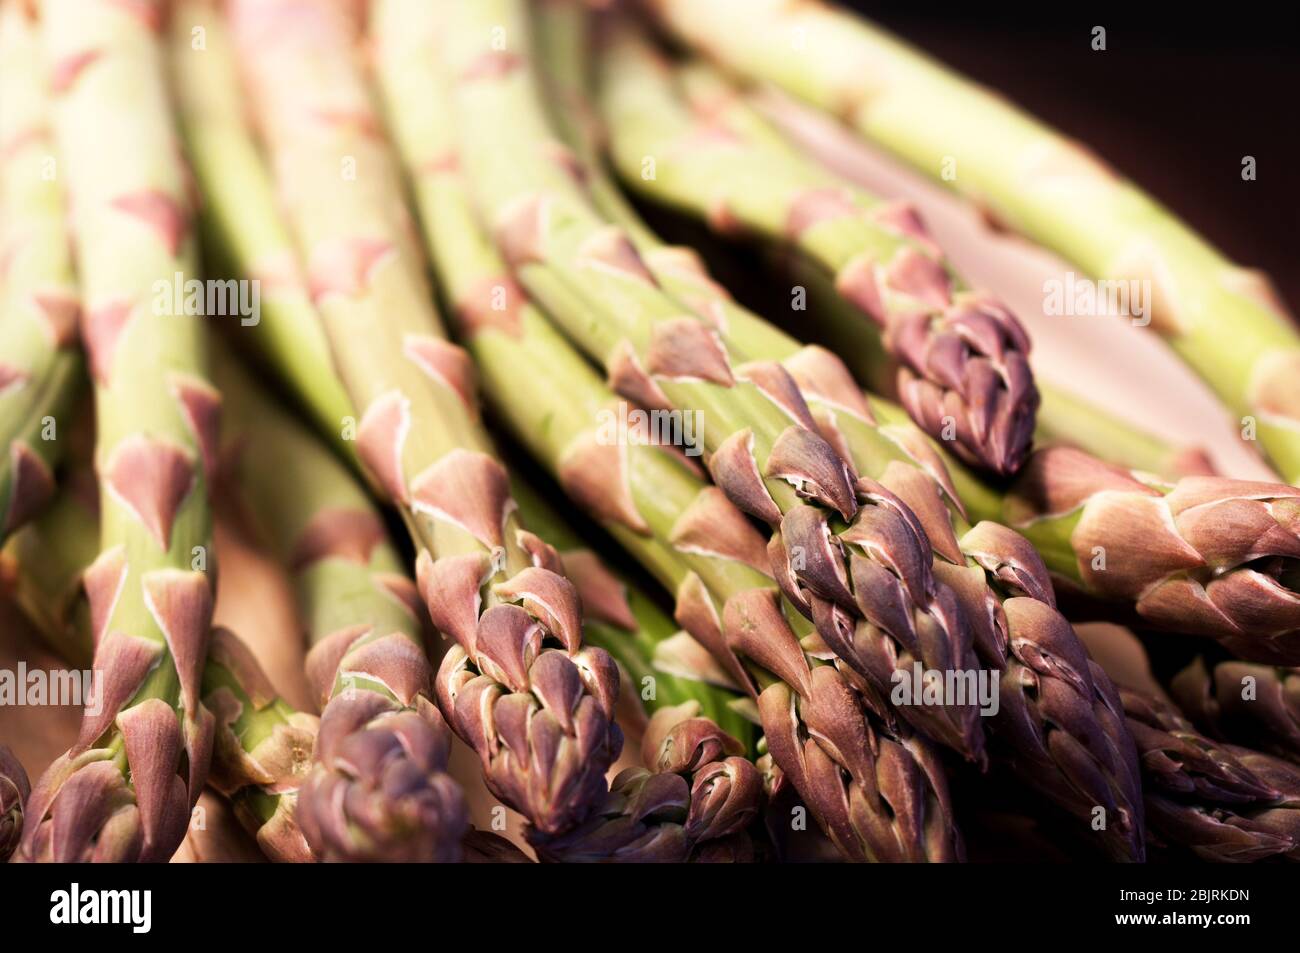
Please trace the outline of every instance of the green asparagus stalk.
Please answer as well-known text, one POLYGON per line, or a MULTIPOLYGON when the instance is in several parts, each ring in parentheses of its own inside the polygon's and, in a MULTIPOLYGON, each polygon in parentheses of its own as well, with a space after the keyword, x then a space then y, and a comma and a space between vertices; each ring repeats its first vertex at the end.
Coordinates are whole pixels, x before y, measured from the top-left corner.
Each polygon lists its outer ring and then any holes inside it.
POLYGON ((1122 470, 1072 448, 1051 448, 1034 453, 1001 502, 999 517, 1034 542, 1049 570, 1095 597, 1129 603, 1148 624, 1178 632, 1214 638, 1243 660, 1280 665, 1300 664, 1300 491, 1288 485, 1191 476, 1167 485, 1150 475, 1122 470))
MULTIPOLYGON (((660 287, 623 231, 599 217, 570 173, 572 155, 555 141, 541 114, 540 96, 526 55, 531 46, 522 4, 494 2, 449 6, 445 68, 457 78, 455 95, 462 157, 482 214, 519 280, 592 358, 602 362, 620 394, 650 408, 673 408, 698 420, 712 478, 738 507, 773 527, 773 545, 809 594, 796 602, 818 622, 819 635, 882 697, 888 697, 899 673, 912 672, 914 661, 928 672, 974 671, 974 654, 953 593, 929 576, 930 552, 916 518, 897 497, 872 481, 858 482, 834 448, 820 436, 797 387, 783 368, 768 361, 746 366, 731 358, 714 328, 688 313, 660 287)), ((899 707, 898 715, 970 759, 983 758, 983 738, 975 706, 948 697, 945 704, 899 707)))
POLYGON ((766 81, 840 118, 856 131, 993 211, 1008 226, 1059 253, 1098 279, 1150 281, 1154 299, 1151 325, 1199 373, 1258 440, 1289 483, 1300 477, 1300 336, 1264 276, 1232 264, 1200 236, 1082 147, 987 91, 950 72, 867 22, 819 3, 791 3, 786 0, 653 0, 651 6, 672 32, 746 78, 766 81))
POLYGON ((1076 447, 1109 462, 1129 468, 1152 473, 1171 480, 1190 475, 1213 475, 1216 468, 1200 447, 1173 444, 1129 421, 1116 416, 1094 403, 1041 378, 1037 379, 1042 401, 1035 438, 1040 445, 1076 447))
POLYGON ((5 211, 0 223, 0 543, 48 502, 54 491, 53 467, 62 445, 59 437, 82 385, 83 364, 77 344, 78 298, 65 219, 64 199, 52 143, 50 90, 46 86, 36 9, 12 2, 0 6, 0 101, 0 207, 5 211))
POLYGON ((1173 679, 1170 688, 1177 702, 1202 731, 1216 738, 1231 741, 1300 763, 1300 669, 1267 666, 1235 661, 1221 662, 1210 668, 1198 657, 1173 679))
POLYGON ((226 357, 217 367, 231 425, 223 457, 224 495, 237 500, 263 543, 291 573, 299 612, 310 644, 306 670, 323 710, 312 771, 302 784, 296 817, 317 855, 325 860, 448 861, 458 859, 468 820, 462 791, 446 771, 452 736, 432 697, 432 666, 424 650, 426 619, 420 597, 367 494, 341 462, 298 423, 257 392, 256 385, 226 357))
POLYGON ((961 850, 937 753, 923 740, 865 708, 854 673, 804 651, 792 625, 811 638, 808 625, 779 602, 761 536, 717 489, 706 484, 692 459, 655 443, 584 361, 514 284, 474 219, 444 106, 439 101, 438 51, 446 10, 390 1, 377 5, 374 26, 379 74, 398 148, 413 184, 431 258, 487 390, 499 413, 578 505, 593 516, 676 597, 675 620, 692 635, 663 641, 655 652, 657 665, 741 690, 753 697, 775 763, 776 784, 793 783, 844 855, 852 859, 954 859, 961 850), (601 421, 616 431, 601 435, 601 421))
POLYGON ((22 528, 7 544, 3 557, 14 600, 47 645, 66 662, 83 669, 94 662, 95 646, 87 594, 82 585, 82 575, 99 553, 97 531, 100 509, 94 475, 88 461, 74 456, 69 461, 68 473, 53 501, 41 514, 22 528))
POLYGON ((276 188, 345 387, 361 418, 356 431, 358 454, 375 481, 402 510, 418 550, 417 581, 436 628, 455 639, 435 678, 439 706, 453 730, 478 753, 493 794, 528 818, 534 838, 554 837, 580 824, 607 792, 604 774, 621 747, 621 734, 611 720, 618 689, 616 664, 604 650, 583 645, 579 601, 552 548, 522 527, 509 494, 507 477, 478 421, 469 357, 445 340, 432 303, 397 175, 361 77, 350 20, 329 3, 242 0, 232 4, 232 33, 276 179, 276 188))
POLYGON ((321 432, 352 458, 355 444, 341 439, 353 409, 336 375, 331 372, 330 350, 288 231, 278 214, 272 183, 247 122, 231 40, 212 0, 179 0, 171 13, 168 43, 169 66, 177 101, 178 116, 191 167, 203 196, 200 219, 205 248, 226 275, 257 284, 260 309, 255 315, 220 315, 233 337, 251 345, 280 375, 321 432))
POLYGON ((1300 769, 1267 755, 1215 741, 1197 731, 1152 677, 1143 645, 1128 630, 1111 624, 1080 625, 1080 633, 1098 661, 1118 686, 1123 707, 1141 755, 1147 813, 1156 840, 1188 849, 1205 860, 1228 862, 1247 862, 1283 855, 1300 858, 1300 769))
POLYGON ((44 5, 43 35, 55 100, 55 124, 65 183, 75 198, 73 234, 80 275, 84 334, 96 391, 97 434, 96 467, 102 485, 101 553, 84 575, 103 691, 100 703, 86 713, 77 744, 46 771, 33 790, 20 855, 24 860, 166 860, 183 838, 191 811, 206 776, 216 728, 212 712, 203 704, 201 683, 211 618, 208 490, 220 403, 218 394, 203 377, 205 357, 201 316, 174 312, 175 284, 194 274, 194 251, 181 167, 169 115, 158 34, 165 7, 156 1, 127 5, 101 0, 52 0, 44 5))
MULTIPOLYGON (((314 715, 298 712, 278 697, 248 649, 229 630, 215 629, 202 677, 201 699, 215 717, 212 769, 207 780, 231 801, 237 816, 267 856, 276 861, 307 861, 313 856, 295 821, 299 786, 309 770, 318 721, 314 715)), ((87 461, 73 459, 67 483, 47 509, 15 535, 4 555, 12 567, 19 604, 43 639, 63 658, 78 669, 90 666, 95 656, 90 604, 82 581, 96 554, 95 530, 100 516, 87 461)))
MULTIPOLYGON (((969 526, 941 461, 928 452, 923 436, 904 417, 879 427, 841 362, 820 348, 805 348, 732 301, 689 250, 663 247, 643 225, 629 230, 639 236, 645 262, 664 287, 702 316, 711 316, 728 347, 785 364, 800 384, 819 427, 863 475, 876 479, 912 506, 934 548, 934 573, 952 585, 977 627, 975 645, 983 660, 1001 674, 1002 706, 990 722, 995 760, 1092 828, 1095 808, 1102 807, 1109 821, 1102 841, 1111 856, 1132 859, 1142 856, 1141 806, 1135 753, 1112 686, 1088 669, 1086 653, 1066 620, 1055 609, 1050 581, 1039 557, 1022 537, 992 522, 969 526), (1058 700, 1046 706, 1038 700, 1047 696, 1058 700)), ((603 72, 616 72, 637 59, 638 48, 614 44, 602 62, 603 72)), ((602 178, 598 166, 586 166, 583 179, 591 184, 602 178)), ((590 156, 592 148, 578 143, 577 153, 590 156)), ((616 125, 623 119, 610 113, 609 124, 616 125)), ((608 214, 628 214, 613 207, 608 214)), ((635 69, 613 82, 625 81, 635 69)))
POLYGON ((1029 449, 1039 398, 1028 363, 1029 337, 1009 310, 988 295, 962 289, 911 205, 887 202, 847 183, 798 153, 723 81, 701 66, 674 69, 623 23, 615 31, 604 54, 599 112, 608 129, 611 160, 626 182, 644 195, 701 218, 724 234, 748 233, 797 250, 833 277, 837 292, 880 327, 884 348, 900 366, 897 391, 916 423, 971 464, 1005 477, 1020 467, 1029 449))
POLYGON ((21 764, 7 746, 0 744, 0 863, 6 862, 18 847, 22 835, 25 805, 30 795, 30 786, 27 775, 21 764))

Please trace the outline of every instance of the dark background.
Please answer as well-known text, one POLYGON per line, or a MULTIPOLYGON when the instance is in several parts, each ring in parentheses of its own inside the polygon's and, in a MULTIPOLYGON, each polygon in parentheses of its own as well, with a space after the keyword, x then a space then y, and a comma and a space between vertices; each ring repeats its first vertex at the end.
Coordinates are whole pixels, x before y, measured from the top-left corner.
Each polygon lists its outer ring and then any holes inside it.
POLYGON ((1300 118, 1300 63, 1299 14, 1256 4, 1190 5, 1092 3, 1070 7, 1042 4, 1031 9, 966 7, 947 10, 929 3, 884 3, 853 0, 847 3, 956 70, 1002 92, 1031 113, 1087 144, 1239 263, 1268 271, 1294 313, 1300 311, 1300 118), (1256 157, 1256 181, 1241 180, 1242 156, 1256 157), (1093 26, 1106 27, 1106 51, 1091 50, 1093 26))

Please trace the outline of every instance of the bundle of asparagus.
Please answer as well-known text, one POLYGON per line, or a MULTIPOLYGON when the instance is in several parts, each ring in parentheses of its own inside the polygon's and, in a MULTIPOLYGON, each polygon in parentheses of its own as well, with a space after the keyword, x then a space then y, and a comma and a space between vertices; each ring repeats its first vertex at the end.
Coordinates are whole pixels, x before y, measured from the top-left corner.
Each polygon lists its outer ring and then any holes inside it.
MULTIPOLYGON (((522 284, 590 357, 603 363, 617 393, 644 406, 688 415, 699 424, 698 439, 715 482, 737 508, 772 526, 771 549, 783 555, 787 575, 810 593, 793 601, 814 620, 825 643, 881 696, 888 696, 897 670, 911 671, 914 659, 927 671, 971 671, 976 667, 968 626, 950 588, 929 576, 930 549, 916 516, 900 498, 876 481, 858 477, 817 429, 800 390, 787 370, 772 361, 744 364, 732 357, 715 329, 690 315, 661 287, 623 231, 595 213, 557 152, 564 153, 542 118, 538 91, 526 57, 528 34, 522 4, 494 3, 448 8, 444 66, 456 78, 455 97, 463 167, 499 246, 522 284), (500 24, 522 49, 496 49, 491 43, 491 25, 500 24), (889 594, 877 600, 867 592, 877 586, 889 594), (529 155, 527 163, 505 157, 529 155)), ((973 699, 932 706, 903 706, 898 714, 969 759, 982 759, 984 742, 973 699)))
POLYGON ((917 423, 967 461, 1002 476, 1016 472, 1030 447, 1039 399, 1028 363, 1029 337, 1009 309, 987 296, 959 290, 914 208, 882 200, 835 178, 785 143, 726 83, 699 66, 677 71, 654 56, 630 30, 620 29, 610 41, 603 57, 610 82, 601 84, 600 114, 609 132, 611 159, 631 188, 704 219, 722 233, 753 233, 770 241, 788 243, 832 276, 838 293, 881 326, 884 348, 900 364, 899 396, 917 423))
MULTIPOLYGON (((874 721, 849 686, 854 677, 805 655, 774 597, 761 539, 718 491, 704 485, 686 459, 638 441, 603 440, 595 430, 602 413, 621 419, 616 400, 504 275, 502 264, 481 240, 473 240, 475 226, 458 181, 456 161, 434 118, 405 127, 413 109, 434 110, 427 83, 437 83, 437 65, 427 52, 439 39, 438 20, 429 10, 422 30, 412 29, 413 12, 401 20, 402 32, 380 37, 380 60, 391 107, 408 170, 414 175, 436 266, 457 306, 458 315, 494 400, 573 497, 593 512, 678 596, 677 619, 718 656, 722 676, 758 698, 761 720, 777 760, 848 857, 945 859, 956 856, 957 846, 946 804, 946 787, 932 750, 907 732, 879 740, 874 721), (399 99, 395 78, 411 76, 423 62, 422 100, 399 99), (521 381, 514 370, 524 358, 537 366, 535 374, 521 381), (491 304, 494 294, 504 303, 498 318, 491 304), (413 49, 396 41, 423 38, 413 49)), ((678 642, 679 665, 700 659, 678 642)))
MULTIPOLYGON (((957 818, 982 770, 1062 834, 1120 861, 1158 853, 1213 861, 1300 860, 1300 491, 1283 484, 1181 475, 1187 461, 1166 448, 1146 448, 1130 426, 1063 405, 1049 388, 1041 430, 1053 446, 1031 450, 1038 395, 1016 319, 990 297, 963 291, 927 230, 906 207, 847 183, 761 114, 772 92, 750 97, 703 63, 668 59, 648 25, 581 0, 0 0, 0 588, 66 662, 104 675, 102 704, 87 707, 79 738, 31 787, 14 753, 0 744, 0 860, 168 860, 186 835, 187 815, 208 786, 273 861, 742 862, 826 855, 853 861, 959 861, 966 854, 957 818), (817 301, 806 330, 836 347, 799 341, 736 301, 712 268, 726 255, 663 242, 604 166, 638 193, 781 248, 817 301), (247 646, 213 621, 210 505, 293 593, 304 651, 293 669, 310 693, 272 684, 247 646), (499 805, 523 816, 522 830, 472 828, 460 742, 499 805), (1153 677, 1145 637, 1111 625, 1078 625, 1062 612, 1131 612, 1139 621, 1220 645, 1166 639, 1153 677), (77 393, 94 382, 95 448, 81 450, 77 393), (195 305, 196 236, 220 276, 195 305), (554 481, 538 492, 505 466, 515 458, 554 481), (558 494, 584 513, 579 531, 549 508, 558 494), (259 293, 236 315, 228 289, 244 281, 259 293), (1132 473, 1070 444, 1144 464, 1132 473), (861 386, 896 391, 904 410, 861 386), (486 423, 475 398, 480 385, 493 413, 486 423)), ((935 144, 894 107, 959 93, 978 122, 1007 123, 1007 114, 858 22, 816 4, 654 1, 648 5, 671 32, 742 79, 770 79, 918 162, 935 144), (822 57, 773 55, 786 25, 822 57)), ((1223 263, 1157 215, 1142 220, 1128 186, 1103 186, 1081 165, 1063 178, 1097 200, 1085 215, 1034 178, 1011 200, 971 122, 954 122, 974 179, 1016 224, 1101 274, 1158 263, 1159 323, 1191 355, 1208 307, 1245 310, 1223 263), (1078 216, 1068 237, 1045 219, 1078 216)), ((1230 406, 1274 414, 1261 430, 1285 465, 1285 389, 1252 314, 1227 372, 1216 374, 1230 406)), ((1016 150, 1057 142, 1026 120, 1010 128, 1016 150)), ((1000 830, 976 804, 962 824, 1000 830)))
MULTIPOLYGON (((913 507, 934 547, 934 572, 953 587, 976 628, 976 652, 1005 677, 1002 701, 1009 707, 992 718, 991 731, 1000 735, 1000 759, 1054 801, 1083 820, 1100 804, 1120 821, 1106 837, 1108 852, 1121 857, 1140 857, 1142 836, 1135 761, 1113 688, 1102 674, 1087 671, 1084 651, 1056 607, 1044 566, 1025 538, 988 520, 971 528, 943 463, 925 452, 924 442, 899 423, 881 428, 854 389, 847 370, 829 353, 802 347, 726 297, 702 270, 694 283, 672 264, 681 257, 671 250, 651 246, 646 258, 667 285, 688 283, 681 297, 714 310, 725 341, 761 357, 782 360, 805 390, 820 426, 861 473, 873 475, 913 507), (1035 697, 1045 682, 1070 703, 1041 706, 1035 697), (1070 735, 1070 743, 1052 737, 1058 731, 1070 735), (1090 739, 1108 738, 1102 751, 1090 739), (1073 762, 1088 761, 1086 771, 1073 762)), ((613 138, 635 111, 622 106, 618 89, 634 97, 662 82, 649 49, 624 33, 608 44, 601 60, 606 122, 613 138)))
POLYGON ((582 645, 579 603, 551 548, 520 526, 504 472, 478 423, 468 359, 444 340, 413 246, 400 188, 358 67, 350 21, 330 3, 259 2, 231 3, 233 32, 284 207, 346 391, 362 415, 356 428, 357 452, 377 484, 403 512, 419 550, 418 585, 435 626, 458 642, 444 658, 435 680, 439 705, 454 730, 478 752, 492 791, 527 817, 538 837, 557 836, 580 823, 604 794, 604 772, 621 749, 621 735, 611 719, 618 673, 608 653, 582 645))

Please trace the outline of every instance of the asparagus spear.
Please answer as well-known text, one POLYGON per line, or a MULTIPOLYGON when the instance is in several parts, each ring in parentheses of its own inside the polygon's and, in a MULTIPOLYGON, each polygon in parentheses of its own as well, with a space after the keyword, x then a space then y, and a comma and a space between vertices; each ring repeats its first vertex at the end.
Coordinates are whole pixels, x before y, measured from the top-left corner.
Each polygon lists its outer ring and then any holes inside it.
POLYGON ((81 457, 74 446, 58 493, 52 503, 10 538, 0 556, 10 597, 54 652, 78 666, 94 662, 89 607, 80 574, 92 564, 99 551, 98 523, 99 519, 98 486, 90 461, 89 447, 81 457))
POLYGON ((417 580, 436 628, 455 639, 435 678, 439 705, 450 726, 479 754, 489 786, 498 797, 529 819, 534 837, 553 837, 578 825, 606 794, 604 774, 622 746, 611 712, 618 693, 616 664, 605 651, 582 645, 579 601, 552 548, 524 529, 514 512, 506 475, 478 421, 467 355, 444 340, 427 288, 396 175, 356 61, 351 23, 329 3, 243 0, 232 5, 232 32, 276 175, 278 194, 308 276, 344 386, 361 415, 357 430, 358 455, 376 481, 402 510, 419 551, 417 580))
POLYGON ((413 581, 403 571, 403 559, 389 543, 383 521, 361 486, 327 448, 257 391, 256 385, 227 358, 219 364, 218 375, 232 423, 223 462, 229 498, 241 500, 248 522, 291 575, 310 647, 306 668, 323 711, 313 770, 301 787, 298 819, 317 856, 327 860, 449 861, 457 859, 468 822, 462 791, 446 772, 452 736, 434 701, 431 685, 432 667, 423 645, 426 617, 413 581))
POLYGON ((1178 674, 1171 683, 1171 691, 1180 706, 1203 731, 1217 738, 1234 741, 1300 763, 1300 669, 1265 666, 1236 661, 1224 661, 1208 669, 1202 658, 1197 658, 1178 674))
POLYGON ((22 835, 25 805, 30 795, 30 786, 27 775, 21 764, 6 745, 0 744, 0 863, 7 861, 17 848, 22 835))
POLYGON ((1024 533, 1038 549, 1050 570, 1096 597, 1131 603, 1145 621, 1161 628, 1215 638, 1237 656, 1252 661, 1288 665, 1300 664, 1300 584, 1296 577, 1300 546, 1300 491, 1288 485, 1191 476, 1171 484, 1114 467, 1073 448, 1051 448, 1034 453, 1002 502, 1002 520, 1024 533))
MULTIPOLYGON (((1211 475, 1216 471, 1204 451, 1196 447, 1174 445, 1037 374, 1034 379, 1041 398, 1034 438, 1036 446, 1073 446, 1114 464, 1172 479, 1190 475, 1211 475)), ((876 394, 892 394, 897 366, 879 342, 879 335, 869 322, 864 322, 860 312, 843 301, 812 264, 787 256, 781 256, 781 265, 807 293, 806 309, 799 312, 799 325, 810 340, 815 340, 839 354, 857 379, 876 394)), ((946 457, 950 443, 939 441, 939 447, 946 457)))
MULTIPOLYGON (((675 408, 699 421, 713 479, 737 506, 773 527, 773 546, 809 593, 798 601, 817 620, 822 638, 882 697, 890 695, 897 672, 911 672, 914 660, 928 672, 973 671, 975 663, 968 632, 950 589, 930 577, 928 545, 914 515, 897 497, 873 481, 856 479, 836 450, 817 433, 802 396, 785 370, 772 362, 744 365, 731 359, 713 327, 687 314, 657 283, 623 231, 594 212, 569 172, 569 155, 546 128, 534 79, 525 55, 530 46, 521 4, 493 2, 448 7, 446 67, 455 77, 462 156, 482 213, 522 284, 590 355, 604 364, 619 393, 646 406, 675 408), (501 49, 493 37, 513 38, 501 49)), ((983 739, 975 707, 947 697, 946 704, 901 707, 899 715, 970 759, 983 758, 983 739)))
POLYGON ((1029 337, 1009 310, 987 295, 962 290, 912 207, 880 199, 835 177, 793 149, 724 82, 700 66, 675 70, 623 24, 614 33, 604 54, 599 112, 609 133, 610 157, 625 181, 646 196, 702 218, 723 234, 748 233, 795 248, 832 276, 839 293, 880 326, 885 349, 901 366, 897 391, 913 418, 936 439, 943 439, 963 460, 1004 476, 1018 469, 1029 449, 1039 398, 1028 363, 1029 337))
MULTIPOLYGON (((1141 802, 1135 754, 1113 686, 1087 668, 1086 653, 1067 622, 1055 609, 1050 582, 1040 559, 1025 540, 1004 527, 988 523, 968 525, 942 462, 926 451, 924 438, 906 421, 878 427, 841 363, 820 348, 805 348, 732 301, 688 250, 663 247, 648 229, 639 224, 628 230, 639 238, 645 261, 665 288, 702 315, 711 315, 729 347, 750 349, 751 356, 783 362, 800 382, 818 424, 860 472, 878 480, 913 506, 935 548, 934 572, 952 584, 972 620, 978 620, 976 646, 985 662, 1000 671, 1004 705, 990 723, 995 760, 1090 826, 1095 808, 1103 806, 1110 821, 1104 833, 1105 850, 1122 859, 1142 856, 1141 802), (1056 699, 1045 706, 1039 698, 1056 699)), ((615 44, 601 64, 608 71, 617 71, 637 55, 637 49, 615 44)), ((593 185, 603 178, 595 164, 584 167, 584 180, 593 185)), ((591 156, 591 141, 574 144, 579 155, 591 156)), ((572 61, 582 44, 570 42, 566 61, 572 61)), ((621 217, 632 213, 612 205, 607 212, 621 217)), ((593 198, 602 202, 603 191, 592 187, 593 198)), ((569 86, 570 102, 582 95, 569 86)), ((552 20, 551 33, 565 25, 552 20)))
POLYGON ((1128 721, 1141 753, 1148 819, 1157 838, 1189 850, 1206 860, 1233 862, 1254 861, 1283 854, 1300 857, 1300 769, 1269 756, 1232 745, 1218 743, 1196 731, 1152 677, 1142 644, 1127 630, 1111 624, 1080 625, 1080 632, 1098 662, 1118 685, 1128 721))
POLYGON ((277 370, 322 433, 351 456, 355 445, 340 436, 353 409, 336 375, 331 372, 329 348, 287 228, 278 215, 272 183, 247 123, 231 41, 212 0, 180 0, 171 12, 168 42, 168 63, 176 96, 178 116, 192 169, 203 196, 200 220, 205 248, 228 275, 258 284, 260 312, 250 316, 222 315, 233 337, 248 341, 277 370))
POLYGON ((236 815, 270 860, 285 862, 306 862, 314 858, 300 822, 301 790, 310 767, 321 721, 313 714, 297 711, 277 694, 247 647, 226 629, 220 627, 213 630, 209 657, 203 672, 203 700, 218 719, 210 783, 233 803, 236 815))
POLYGON ((189 218, 166 98, 158 36, 163 5, 53 0, 44 6, 44 38, 55 97, 55 124, 67 190, 76 196, 73 231, 82 289, 83 327, 96 389, 97 433, 96 461, 102 491, 101 554, 84 574, 96 643, 95 668, 103 672, 103 702, 87 712, 77 744, 45 772, 32 794, 20 855, 25 860, 164 860, 179 844, 208 769, 215 728, 212 712, 203 704, 201 680, 210 626, 208 484, 220 396, 202 377, 205 354, 200 316, 173 312, 174 284, 195 273, 189 218))
POLYGON ((437 92, 441 13, 421 3, 379 4, 375 27, 379 74, 399 150, 413 183, 432 260, 490 395, 504 419, 579 505, 589 512, 677 598, 676 620, 695 637, 667 639, 656 652, 659 665, 737 688, 753 696, 775 761, 774 782, 794 784, 844 855, 852 859, 954 859, 961 850, 947 799, 946 780, 930 744, 895 724, 896 733, 862 704, 854 674, 804 651, 791 624, 808 634, 808 626, 777 601, 761 537, 722 494, 705 483, 690 460, 643 439, 600 438, 598 421, 629 423, 628 412, 512 281, 475 222, 460 175, 460 164, 437 92), (705 645, 715 661, 703 660, 705 645))
POLYGON ((77 345, 78 298, 65 219, 63 192, 53 154, 50 96, 41 59, 40 29, 36 8, 9 2, 0 7, 0 101, 0 206, 5 211, 0 223, 0 542, 48 502, 54 491, 53 467, 62 445, 58 436, 82 387, 82 361, 77 345))
POLYGON ((1300 478, 1300 337, 1263 275, 1236 266, 1166 210, 1079 145, 992 94, 955 75, 867 22, 819 3, 790 3, 785 0, 653 0, 651 6, 668 29, 746 78, 764 80, 841 118, 854 129, 992 210, 1008 226, 1053 249, 1098 279, 1149 281, 1155 295, 1151 326, 1204 378, 1234 412, 1253 419, 1260 443, 1289 483, 1300 478))

